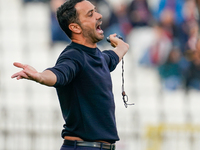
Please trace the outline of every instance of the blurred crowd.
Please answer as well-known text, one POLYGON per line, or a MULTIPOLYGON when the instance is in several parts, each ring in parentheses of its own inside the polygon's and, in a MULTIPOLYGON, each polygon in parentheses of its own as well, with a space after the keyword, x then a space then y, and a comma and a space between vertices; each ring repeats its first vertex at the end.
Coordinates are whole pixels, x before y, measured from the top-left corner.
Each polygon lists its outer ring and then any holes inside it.
MULTIPOLYGON (((150 0, 133 0, 129 2, 120 4, 113 7, 111 5, 107 0, 90 0, 96 6, 98 11, 103 15, 103 23, 102 28, 105 34, 105 37, 113 33, 120 34, 126 41, 126 37, 130 34, 133 29, 140 27, 151 27, 155 33, 156 39, 144 52, 139 62, 141 66, 151 67, 158 70, 161 82, 163 88, 169 90, 185 89, 186 90, 193 89, 200 90, 200 40, 198 40, 199 30, 199 15, 195 0, 159 0, 156 9, 151 9, 149 4, 150 0)), ((59 42, 70 42, 70 40, 59 27, 56 18, 56 10, 66 0, 24 0, 24 3, 33 2, 44 2, 50 4, 51 15, 50 13, 51 21, 51 33, 52 44, 59 42)), ((99 44, 103 44, 106 40, 102 40, 99 44)))

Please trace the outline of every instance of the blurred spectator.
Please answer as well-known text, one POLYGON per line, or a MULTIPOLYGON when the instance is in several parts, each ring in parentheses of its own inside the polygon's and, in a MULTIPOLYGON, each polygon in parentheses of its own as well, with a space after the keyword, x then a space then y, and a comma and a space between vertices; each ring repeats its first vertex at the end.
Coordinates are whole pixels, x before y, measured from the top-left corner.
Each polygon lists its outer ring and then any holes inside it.
POLYGON ((127 8, 128 13, 128 17, 133 27, 141 26, 145 26, 150 25, 150 24, 152 21, 152 16, 148 5, 147 0, 133 0, 129 5, 128 10, 127 8))
POLYGON ((184 3, 183 12, 183 21, 187 22, 188 23, 192 23, 197 21, 198 20, 197 7, 195 1, 196 0, 188 0, 184 3))
POLYGON ((174 21, 175 14, 174 13, 171 9, 166 8, 166 10, 165 8, 161 14, 159 24, 161 24, 163 29, 164 29, 167 36, 172 40, 175 38, 176 38, 176 32, 177 34, 176 30, 177 32, 176 27, 174 21))
POLYGON ((56 42, 70 42, 70 40, 64 32, 60 27, 57 20, 56 13, 56 12, 58 8, 59 7, 67 0, 51 0, 50 4, 51 8, 51 34, 52 44, 56 42))
POLYGON ((158 24, 155 28, 154 30, 155 30, 156 37, 155 42, 153 42, 150 46, 145 52, 140 60, 140 64, 148 66, 158 66, 164 64, 167 60, 167 58, 172 48, 172 41, 171 36, 169 36, 167 31, 165 29, 162 24, 158 24))
POLYGON ((193 44, 192 48, 193 47, 192 49, 194 49, 194 46, 195 45, 198 33, 198 26, 196 10, 196 5, 194 0, 187 0, 184 5, 183 11, 183 15, 184 19, 182 24, 180 25, 178 29, 179 29, 178 37, 182 47, 181 46, 183 54, 188 48, 188 46, 189 46, 191 50, 191 44, 192 46, 193 44))
POLYGON ((113 10, 113 15, 111 16, 114 16, 114 21, 111 23, 110 24, 105 30, 105 35, 106 37, 110 35, 111 34, 116 33, 120 35, 121 35, 121 36, 124 40, 125 41, 126 41, 126 37, 130 32, 132 29, 132 25, 131 25, 127 15, 127 5, 123 3, 119 3, 121 4, 116 5, 113 10))
POLYGON ((186 77, 186 85, 187 89, 195 89, 200 90, 200 40, 196 40, 198 39, 198 33, 199 29, 198 24, 197 22, 194 22, 189 25, 191 25, 188 32, 189 32, 189 38, 187 44, 187 48, 188 50, 186 51, 187 55, 187 57, 190 61, 190 67, 188 69, 186 77))
POLYGON ((157 37, 155 41, 145 52, 140 60, 140 64, 157 67, 160 75, 162 84, 164 88, 170 90, 174 90, 178 89, 184 85, 188 89, 195 89, 200 90, 200 40, 197 41, 199 33, 198 16, 197 11, 197 6, 194 0, 159 0, 158 10, 155 14, 157 22, 154 28, 156 32, 157 37))
POLYGON ((164 27, 168 34, 172 40, 178 42, 180 45, 181 52, 184 52, 184 47, 185 47, 183 43, 185 43, 187 40, 187 36, 184 32, 182 27, 181 26, 184 21, 184 16, 183 12, 185 1, 186 0, 160 0, 159 3, 158 7, 158 11, 155 13, 155 17, 158 23, 161 23, 164 27))
POLYGON ((183 21, 183 12, 182 14, 184 4, 185 2, 185 0, 160 0, 159 3, 158 7, 158 11, 153 14, 155 14, 155 18, 159 21, 161 18, 161 14, 162 14, 164 10, 168 9, 169 11, 169 9, 173 12, 174 16, 174 20, 175 24, 181 24, 183 21))
POLYGON ((165 89, 169 90, 173 90, 180 89, 182 87, 183 83, 183 78, 182 69, 180 64, 181 60, 181 55, 180 50, 174 47, 170 52, 169 54, 166 62, 158 67, 159 74, 161 78, 161 82, 164 88, 165 89))
POLYGON ((129 17, 128 14, 130 12, 127 12, 127 4, 121 3, 122 4, 118 5, 119 6, 115 8, 115 11, 114 11, 117 17, 120 29, 120 30, 124 36, 124 38, 129 34, 132 29, 132 26, 128 17, 129 17))
POLYGON ((189 89, 193 89, 200 90, 200 55, 199 51, 193 50, 193 51, 191 50, 186 53, 190 54, 190 58, 191 62, 190 66, 187 72, 186 81, 186 88, 189 89))
POLYGON ((188 29, 188 40, 185 45, 186 45, 186 48, 190 50, 196 50, 196 45, 198 37, 198 29, 199 31, 198 23, 197 22, 193 22, 193 24, 190 24, 189 28, 188 29))

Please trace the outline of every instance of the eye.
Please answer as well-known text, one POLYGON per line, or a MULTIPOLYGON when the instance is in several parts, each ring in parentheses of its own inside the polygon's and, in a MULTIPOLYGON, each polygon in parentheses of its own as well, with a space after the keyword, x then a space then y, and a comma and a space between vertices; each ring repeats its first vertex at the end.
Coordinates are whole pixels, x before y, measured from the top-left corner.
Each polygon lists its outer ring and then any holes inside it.
POLYGON ((90 12, 89 10, 88 16, 91 17, 92 17, 95 12, 97 12, 96 8, 92 9, 90 12))
POLYGON ((89 12, 89 17, 92 17, 93 16, 93 12, 91 12, 90 14, 89 12))

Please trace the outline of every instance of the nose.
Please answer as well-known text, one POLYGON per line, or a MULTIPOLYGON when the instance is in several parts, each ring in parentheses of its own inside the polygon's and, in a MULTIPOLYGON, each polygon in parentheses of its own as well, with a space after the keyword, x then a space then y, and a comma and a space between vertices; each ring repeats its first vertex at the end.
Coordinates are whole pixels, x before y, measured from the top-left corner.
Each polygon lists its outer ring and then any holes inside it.
POLYGON ((102 15, 101 14, 97 12, 97 20, 98 20, 102 19, 102 15))

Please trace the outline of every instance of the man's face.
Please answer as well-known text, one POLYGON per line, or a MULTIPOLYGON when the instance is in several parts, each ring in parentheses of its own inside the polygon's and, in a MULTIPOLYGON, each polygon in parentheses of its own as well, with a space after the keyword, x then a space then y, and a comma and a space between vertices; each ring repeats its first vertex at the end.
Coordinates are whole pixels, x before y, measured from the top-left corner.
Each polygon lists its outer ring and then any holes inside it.
POLYGON ((102 20, 101 22, 102 15, 97 12, 95 6, 88 1, 83 1, 79 3, 77 3, 75 7, 79 15, 80 25, 81 26, 83 35, 89 42, 96 43, 104 38, 103 32, 101 28, 102 20))

